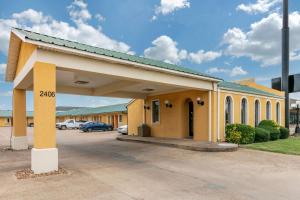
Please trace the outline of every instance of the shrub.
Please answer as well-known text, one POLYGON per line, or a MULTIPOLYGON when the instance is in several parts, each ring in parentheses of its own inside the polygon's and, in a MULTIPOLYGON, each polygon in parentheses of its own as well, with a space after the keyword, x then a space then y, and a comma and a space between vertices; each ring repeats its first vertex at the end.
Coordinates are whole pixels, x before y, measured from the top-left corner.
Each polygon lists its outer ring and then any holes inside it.
POLYGON ((242 144, 249 144, 254 142, 255 133, 255 129, 252 127, 247 125, 239 124, 229 124, 231 125, 227 125, 225 130, 226 134, 226 141, 232 140, 232 136, 231 136, 234 132, 235 136, 234 135, 235 139, 237 135, 235 132, 240 132, 241 136, 239 142, 237 142, 235 143, 242 144))
POLYGON ((241 139, 240 144, 250 144, 254 142, 255 136, 255 129, 252 127, 248 125, 241 124, 237 124, 237 129, 240 133, 241 131, 241 139))
POLYGON ((231 132, 231 133, 229 137, 226 137, 226 141, 231 143, 240 144, 241 138, 241 132, 240 132, 235 129, 231 132))
POLYGON ((267 130, 262 128, 256 127, 255 130, 255 142, 266 142, 270 140, 270 132, 267 130))
POLYGON ((280 130, 280 139, 285 139, 289 137, 289 129, 284 127, 280 127, 279 132, 280 130))
POLYGON ((280 126, 274 121, 272 120, 262 120, 259 124, 258 126, 261 127, 263 126, 276 127, 276 128, 280 126))
POLYGON ((267 130, 270 132, 270 140, 275 141, 273 140, 278 140, 280 136, 280 133, 279 128, 277 128, 269 126, 261 126, 259 127, 267 130))

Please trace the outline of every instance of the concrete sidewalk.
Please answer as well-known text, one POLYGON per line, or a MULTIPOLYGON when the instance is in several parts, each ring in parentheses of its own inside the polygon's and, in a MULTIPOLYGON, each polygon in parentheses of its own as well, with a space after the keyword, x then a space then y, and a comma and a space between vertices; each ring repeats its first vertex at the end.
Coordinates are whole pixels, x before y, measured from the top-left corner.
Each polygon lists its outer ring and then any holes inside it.
POLYGON ((164 138, 146 137, 134 136, 122 135, 117 137, 117 140, 131 142, 136 142, 152 144, 182 149, 197 151, 210 152, 228 152, 237 151, 238 147, 239 146, 235 144, 223 143, 219 143, 203 142, 195 141, 191 139, 176 139, 164 138))

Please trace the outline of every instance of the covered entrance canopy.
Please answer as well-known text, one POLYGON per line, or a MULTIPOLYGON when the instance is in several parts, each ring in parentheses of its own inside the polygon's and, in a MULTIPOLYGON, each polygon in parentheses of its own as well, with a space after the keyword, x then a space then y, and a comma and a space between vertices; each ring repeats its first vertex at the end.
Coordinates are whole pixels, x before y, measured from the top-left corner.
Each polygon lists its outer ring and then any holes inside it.
POLYGON ((189 69, 166 63, 145 58, 86 45, 24 30, 18 29, 13 29, 11 34, 6 73, 6 80, 12 82, 14 87, 13 98, 13 111, 14 126, 13 131, 14 135, 12 145, 13 149, 22 149, 27 148, 26 129, 26 90, 33 90, 34 96, 34 147, 32 150, 32 168, 35 173, 47 172, 57 169, 58 165, 55 132, 55 97, 56 93, 63 93, 96 96, 103 96, 127 98, 144 99, 148 96, 187 90, 216 91, 218 83, 220 79, 197 72, 189 69))

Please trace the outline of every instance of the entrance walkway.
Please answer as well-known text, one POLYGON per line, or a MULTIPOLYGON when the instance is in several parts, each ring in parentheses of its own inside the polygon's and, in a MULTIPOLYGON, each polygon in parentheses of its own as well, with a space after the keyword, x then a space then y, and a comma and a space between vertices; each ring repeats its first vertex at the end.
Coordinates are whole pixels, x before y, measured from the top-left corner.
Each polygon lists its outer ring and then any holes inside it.
POLYGON ((201 142, 188 139, 176 139, 148 137, 132 136, 123 135, 117 137, 117 140, 123 141, 134 142, 147 143, 154 144, 162 146, 166 146, 171 147, 183 149, 196 151, 211 152, 228 152, 237 151, 238 147, 236 144, 223 143, 219 143, 201 142))

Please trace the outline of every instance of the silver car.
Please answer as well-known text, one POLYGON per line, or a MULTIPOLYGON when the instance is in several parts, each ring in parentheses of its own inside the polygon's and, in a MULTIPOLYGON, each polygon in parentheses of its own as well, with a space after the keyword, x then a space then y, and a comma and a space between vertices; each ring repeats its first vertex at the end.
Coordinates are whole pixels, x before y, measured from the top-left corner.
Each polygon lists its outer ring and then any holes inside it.
POLYGON ((125 134, 129 133, 128 132, 128 125, 125 125, 121 126, 117 129, 118 133, 125 134))

